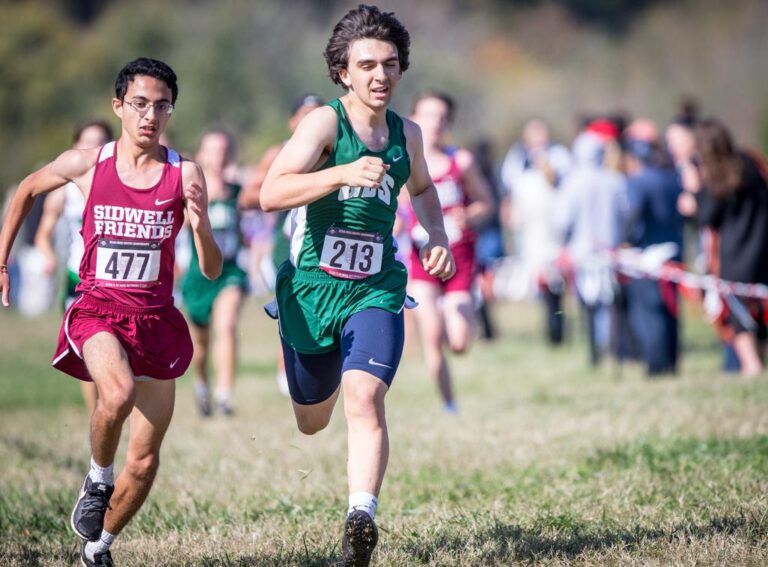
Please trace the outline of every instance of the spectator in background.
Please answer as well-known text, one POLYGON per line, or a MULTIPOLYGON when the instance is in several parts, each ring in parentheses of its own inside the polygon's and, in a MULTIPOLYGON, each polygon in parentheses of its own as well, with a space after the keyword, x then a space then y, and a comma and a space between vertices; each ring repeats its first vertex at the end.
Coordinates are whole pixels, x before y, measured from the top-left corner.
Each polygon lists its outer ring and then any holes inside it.
MULTIPOLYGON (((631 123, 626 132, 625 167, 627 172, 629 209, 623 238, 628 245, 644 250, 655 245, 673 243, 677 248, 677 253, 670 259, 680 261, 682 254, 683 217, 678 212, 676 204, 682 189, 674 170, 666 166, 666 161, 658 145, 658 131, 651 121, 644 119, 631 123)), ((632 280, 624 286, 630 326, 639 346, 649 376, 676 372, 678 353, 678 332, 677 293, 674 284, 660 280, 640 278, 632 280)))
MULTIPOLYGON (((695 266, 698 271, 719 276, 719 235, 712 227, 699 225, 696 221, 697 204, 695 196, 701 185, 700 173, 696 164, 696 142, 694 133, 695 117, 684 110, 668 127, 665 133, 666 146, 674 165, 684 190, 679 197, 677 205, 680 213, 691 221, 689 235, 697 242, 699 249, 696 255, 695 266)), ((739 359, 730 341, 726 339, 724 346, 723 371, 736 373, 740 371, 739 359)))
MULTIPOLYGON (((761 159, 738 149, 726 127, 716 120, 704 120, 695 129, 696 147, 703 190, 695 191, 698 218, 702 224, 712 227, 719 232, 719 259, 720 275, 723 279, 737 282, 768 284, 768 262, 765 255, 768 250, 768 190, 766 186, 765 167, 761 159)), ((763 372, 765 342, 768 334, 766 330, 766 309, 763 301, 726 295, 723 314, 726 325, 730 330, 743 375, 753 376, 763 372)))
POLYGON ((534 119, 529 121, 524 127, 521 141, 509 150, 502 165, 501 178, 510 196, 515 247, 528 278, 531 290, 536 290, 538 282, 545 305, 547 336, 551 344, 560 344, 564 337, 564 320, 561 303, 564 292, 564 282, 559 272, 552 267, 560 249, 552 218, 556 195, 556 189, 570 167, 570 156, 565 146, 551 143, 549 129, 542 120, 534 119))
POLYGON ((574 141, 572 155, 575 166, 562 182, 555 217, 555 224, 574 269, 576 291, 585 314, 588 330, 591 364, 597 365, 602 355, 609 349, 611 334, 611 307, 614 297, 614 283, 608 253, 621 243, 623 226, 627 210, 627 185, 623 175, 604 166, 605 145, 615 140, 616 131, 612 136, 601 136, 599 128, 592 129, 589 125, 574 141))

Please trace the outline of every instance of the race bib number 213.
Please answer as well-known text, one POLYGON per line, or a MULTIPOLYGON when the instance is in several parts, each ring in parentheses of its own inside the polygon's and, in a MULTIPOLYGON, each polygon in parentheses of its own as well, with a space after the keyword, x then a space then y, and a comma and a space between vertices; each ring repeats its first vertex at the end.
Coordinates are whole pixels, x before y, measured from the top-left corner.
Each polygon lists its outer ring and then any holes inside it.
POLYGON ((345 279, 363 279, 380 272, 383 253, 383 246, 381 234, 360 232, 341 228, 331 227, 326 233, 324 240, 320 263, 320 268, 335 277, 345 279))

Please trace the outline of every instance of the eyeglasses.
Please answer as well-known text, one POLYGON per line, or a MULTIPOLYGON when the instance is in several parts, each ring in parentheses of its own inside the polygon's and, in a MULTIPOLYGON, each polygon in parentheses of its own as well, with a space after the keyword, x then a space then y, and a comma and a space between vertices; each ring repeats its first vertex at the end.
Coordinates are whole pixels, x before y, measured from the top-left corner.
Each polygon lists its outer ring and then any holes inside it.
POLYGON ((149 112, 150 108, 154 108, 155 114, 158 116, 166 116, 171 115, 174 109, 174 105, 166 101, 162 101, 155 103, 151 103, 145 100, 140 99, 132 101, 123 100, 124 103, 130 105, 142 118, 149 112))

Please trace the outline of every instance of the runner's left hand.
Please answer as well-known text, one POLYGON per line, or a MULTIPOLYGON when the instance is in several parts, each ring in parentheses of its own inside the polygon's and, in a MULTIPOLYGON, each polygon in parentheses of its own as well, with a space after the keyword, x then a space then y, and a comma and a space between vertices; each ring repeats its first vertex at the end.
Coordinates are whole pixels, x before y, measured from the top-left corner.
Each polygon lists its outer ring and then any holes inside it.
POLYGON ((184 189, 184 198, 191 228, 196 231, 200 228, 204 218, 207 222, 207 196, 202 186, 195 182, 191 182, 184 189))
POLYGON ((430 275, 438 278, 444 281, 452 277, 455 272, 455 263, 447 242, 447 237, 444 242, 436 242, 431 236, 429 240, 420 251, 420 257, 424 270, 430 275))

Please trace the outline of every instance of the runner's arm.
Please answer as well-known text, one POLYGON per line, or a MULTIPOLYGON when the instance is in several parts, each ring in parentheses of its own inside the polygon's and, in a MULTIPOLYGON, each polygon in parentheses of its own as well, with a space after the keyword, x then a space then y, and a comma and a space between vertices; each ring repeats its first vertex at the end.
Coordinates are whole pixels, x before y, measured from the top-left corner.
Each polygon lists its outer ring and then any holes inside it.
POLYGON ((362 157, 354 162, 318 170, 327 152, 331 150, 337 131, 337 119, 335 111, 329 107, 322 107, 313 111, 302 120, 292 136, 279 153, 272 164, 262 185, 260 197, 261 208, 267 212, 297 208, 317 200, 344 186, 363 187, 378 187, 384 175, 389 168, 380 158, 369 156, 362 157))
POLYGON ((182 166, 182 182, 184 187, 183 194, 187 215, 192 233, 194 244, 198 254, 198 261, 201 273, 207 278, 213 280, 221 274, 223 261, 221 253, 214 239, 208 213, 208 204, 207 189, 204 176, 199 165, 191 161, 183 161, 182 166))
POLYGON ((13 196, 7 209, 0 234, 0 289, 2 293, 2 303, 4 307, 9 307, 9 294, 10 284, 6 266, 13 243, 24 220, 29 213, 36 197, 49 192, 71 181, 75 181, 84 176, 95 164, 98 154, 98 148, 91 150, 69 150, 63 153, 59 157, 28 176, 20 183, 13 196))
POLYGON ((404 124, 409 153, 412 161, 411 172, 407 185, 413 209, 419 222, 427 233, 429 238, 427 243, 420 251, 420 258, 427 273, 445 280, 451 277, 455 271, 455 265, 450 251, 448 239, 445 231, 441 206, 424 158, 422 137, 420 129, 415 123, 404 119, 404 124))
POLYGON ((262 187, 266 178, 267 173, 272 163, 282 148, 282 143, 269 148, 264 154, 256 167, 251 180, 244 186, 238 197, 238 208, 245 209, 256 208, 260 207, 260 196, 262 187))
POLYGON ((65 202, 65 189, 62 187, 49 194, 44 203, 43 209, 43 213, 34 238, 34 246, 42 253, 46 260, 45 272, 50 274, 55 271, 57 260, 53 244, 54 236, 56 225, 64 210, 65 202))
POLYGON ((494 202, 490 187, 478 168, 473 154, 467 150, 458 150, 457 159, 462 172, 464 188, 470 199, 470 203, 465 209, 465 217, 466 223, 473 227, 479 226, 493 214, 494 202))

